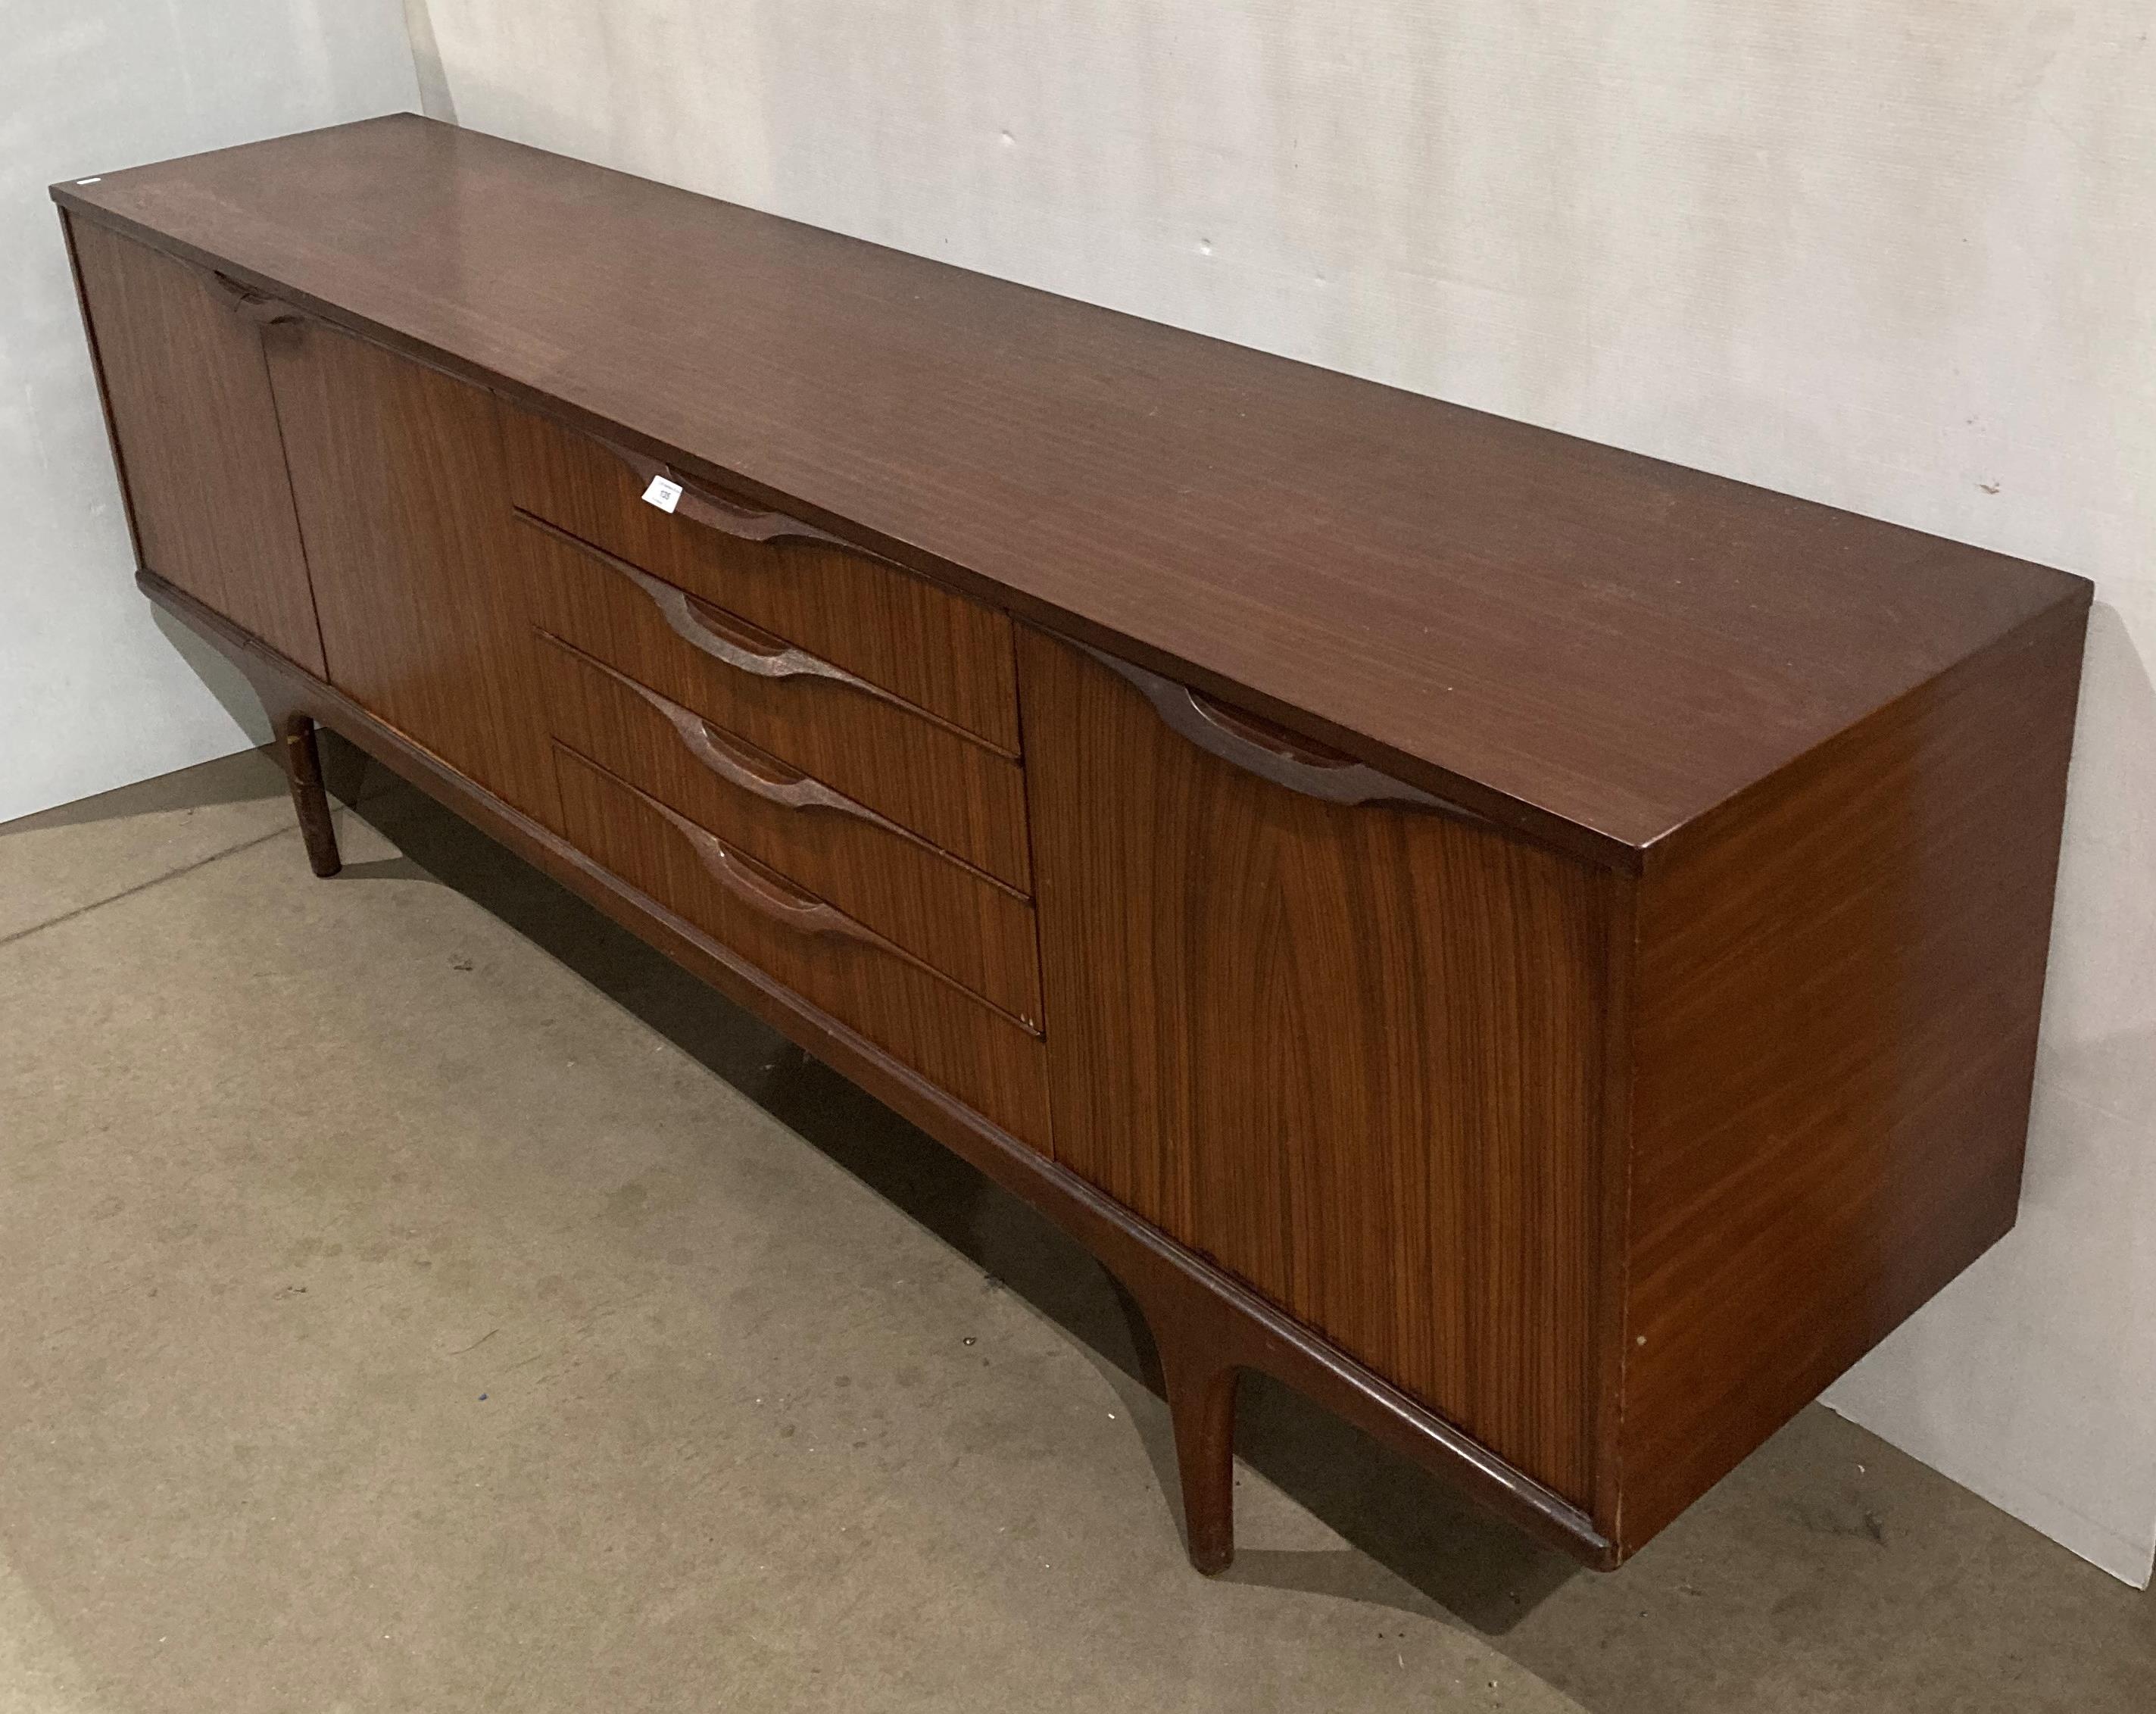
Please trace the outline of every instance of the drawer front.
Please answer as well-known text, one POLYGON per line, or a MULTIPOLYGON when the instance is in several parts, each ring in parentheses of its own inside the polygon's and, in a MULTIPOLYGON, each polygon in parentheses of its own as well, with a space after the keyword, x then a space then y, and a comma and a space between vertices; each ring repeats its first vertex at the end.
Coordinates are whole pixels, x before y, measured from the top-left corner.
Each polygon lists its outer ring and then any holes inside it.
POLYGON ((690 484, 671 515, 641 499, 649 477, 666 468, 523 411, 508 411, 513 496, 518 506, 942 716, 1013 755, 1019 748, 1014 654, 1010 624, 1004 614, 862 553, 815 539, 821 533, 778 515, 747 509, 690 484))
POLYGON ((568 839, 602 865, 1020 1139, 1045 1152, 1048 1137, 1046 1066, 1042 1041, 826 902, 808 895, 682 816, 558 744, 554 755, 568 839))
POLYGON ((716 727, 700 716, 551 638, 538 649, 549 728, 563 743, 825 900, 1037 1030, 1040 1019, 1040 980, 1034 909, 1024 896, 927 845, 882 817, 716 727))
POLYGON ((622 672, 1020 890, 1030 890, 1023 778, 1017 763, 805 651, 787 646, 619 558, 526 520, 521 531, 531 543, 536 611, 542 628, 622 672))

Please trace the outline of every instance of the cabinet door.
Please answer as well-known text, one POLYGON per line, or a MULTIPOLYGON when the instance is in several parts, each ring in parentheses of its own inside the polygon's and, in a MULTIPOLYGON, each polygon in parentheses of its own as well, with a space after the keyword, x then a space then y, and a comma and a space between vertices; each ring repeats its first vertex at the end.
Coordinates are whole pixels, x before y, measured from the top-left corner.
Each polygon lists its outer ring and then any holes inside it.
POLYGON ((221 285, 210 273, 88 221, 69 218, 68 230, 142 564, 319 676, 325 667, 302 544, 293 508, 259 326, 244 316, 244 294, 221 285))
POLYGON ((483 390, 309 318, 276 327, 267 343, 293 488, 313 576, 329 680, 379 718, 511 804, 557 829, 560 820, 518 565, 523 543, 512 526, 495 400, 483 390))
POLYGON ((1021 639, 1020 684, 1047 1009, 1055 1152, 1058 1159, 1568 1499, 1584 1501, 1591 1479, 1592 1347, 1606 901, 1599 873, 1495 829, 1425 809, 1325 801, 1212 752, 1327 789, 1342 772, 1157 680, 1152 687, 1193 736, 1171 728, 1149 695, 1094 659, 1029 631, 1021 639))

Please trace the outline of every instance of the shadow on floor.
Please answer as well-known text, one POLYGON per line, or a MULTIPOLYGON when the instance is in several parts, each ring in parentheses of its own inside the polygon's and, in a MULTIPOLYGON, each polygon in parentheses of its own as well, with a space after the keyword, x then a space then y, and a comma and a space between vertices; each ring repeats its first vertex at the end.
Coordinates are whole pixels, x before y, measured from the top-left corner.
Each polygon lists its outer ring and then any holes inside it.
MULTIPOLYGON (((887 1108, 354 748, 326 732, 323 767, 331 789, 405 854, 402 858, 347 865, 343 880, 430 878, 458 891, 530 939, 983 1270, 1068 1334, 1124 1400, 1156 1470, 1168 1527, 1180 1527, 1173 1453, 1152 1340, 1139 1312, 1090 1255, 1049 1222, 887 1108)), ((1488 1634, 1502 1634, 1572 1578, 1585 1575, 1575 1563, 1468 1504, 1434 1476, 1265 1377, 1245 1376, 1240 1392, 1237 1447, 1242 1459, 1360 1551, 1281 1552, 1245 1547, 1224 1580, 1328 1594, 1427 1615, 1440 1609, 1488 1634)))
POLYGON ((260 750, 244 750, 217 760, 125 786, 8 822, 0 833, 13 834, 240 803, 285 798, 288 794, 284 776, 275 757, 260 750))

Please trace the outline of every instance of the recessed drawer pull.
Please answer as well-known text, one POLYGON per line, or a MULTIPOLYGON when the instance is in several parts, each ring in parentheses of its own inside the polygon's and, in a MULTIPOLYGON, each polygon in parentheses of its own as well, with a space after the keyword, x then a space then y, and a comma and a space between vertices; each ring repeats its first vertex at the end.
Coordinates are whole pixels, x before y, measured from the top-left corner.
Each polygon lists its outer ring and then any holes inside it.
POLYGON ((879 561, 883 557, 784 512, 761 509, 726 500, 687 480, 665 463, 606 439, 597 443, 635 475, 646 487, 654 477, 662 477, 681 490, 671 513, 732 537, 756 543, 799 541, 834 547, 879 561))
POLYGON ((715 609, 635 566, 532 515, 518 512, 521 521, 560 541, 631 582, 658 610, 670 630, 701 653, 746 674, 773 680, 806 677, 828 680, 952 731, 949 722, 819 657, 776 639, 740 619, 719 616, 715 609))
POLYGON ((662 444, 633 451, 622 428, 572 427, 557 418, 511 406, 503 410, 511 500, 521 513, 541 518, 742 619, 864 678, 1014 759, 1019 747, 1014 648, 1009 615, 964 593, 838 536, 864 536, 857 526, 775 493, 758 495, 721 469, 708 470, 709 486, 685 479, 665 461, 675 455, 662 444))
POLYGON ((264 326, 296 322, 303 319, 300 310, 233 280, 211 269, 202 271, 213 290, 229 310, 244 320, 264 326))
POLYGON ((819 899, 798 892, 763 872, 752 869, 711 834, 646 794, 639 793, 647 806, 664 817, 685 839, 710 876, 733 898, 763 917, 799 934, 848 940, 915 963, 911 956, 819 899))
POLYGON ((1188 686, 1087 646, 1085 652, 1140 690, 1169 728, 1207 753, 1293 793, 1342 805, 1383 804, 1416 809, 1487 826, 1488 819, 1239 710, 1235 710, 1188 686))
MULTIPOLYGON (((707 875, 736 901, 771 923, 798 935, 851 942, 921 972, 1038 1037, 1040 1024, 997 1007, 946 972, 815 895, 800 891, 767 870, 737 854, 716 835, 646 792, 603 770, 595 770, 664 819, 682 837, 707 875)), ((588 768, 593 764, 557 744, 557 754, 569 756, 588 768)))
POLYGON ((767 802, 793 809, 825 808, 855 814, 886 826, 891 824, 810 777, 795 772, 775 778, 721 737, 715 728, 701 717, 638 686, 639 692, 666 717, 692 754, 712 772, 767 802))
POLYGON ((770 639, 777 646, 762 649, 749 639, 754 634, 718 620, 686 593, 621 562, 608 562, 615 569, 629 578, 659 609, 671 630, 696 649, 738 670, 760 677, 779 680, 798 677, 820 677, 878 695, 882 694, 855 676, 801 649, 770 639))
POLYGON ((907 839, 916 837, 885 817, 816 780, 775 760, 733 742, 703 717, 579 650, 584 662, 636 695, 666 719, 690 753, 711 772, 766 802, 790 809, 827 809, 848 815, 907 839))

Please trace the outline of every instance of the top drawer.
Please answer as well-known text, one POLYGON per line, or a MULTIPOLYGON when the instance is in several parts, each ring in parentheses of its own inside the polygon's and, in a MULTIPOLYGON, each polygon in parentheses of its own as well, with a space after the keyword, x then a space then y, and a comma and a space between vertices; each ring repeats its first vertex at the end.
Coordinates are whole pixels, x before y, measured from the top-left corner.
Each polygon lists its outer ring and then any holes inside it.
POLYGON ((782 515, 762 511, 690 483, 672 515, 642 500, 649 475, 665 467, 521 409, 506 408, 513 499, 518 506, 952 721, 1014 757, 1019 749, 1014 643, 1005 615, 863 553, 814 539, 816 532, 782 515))

